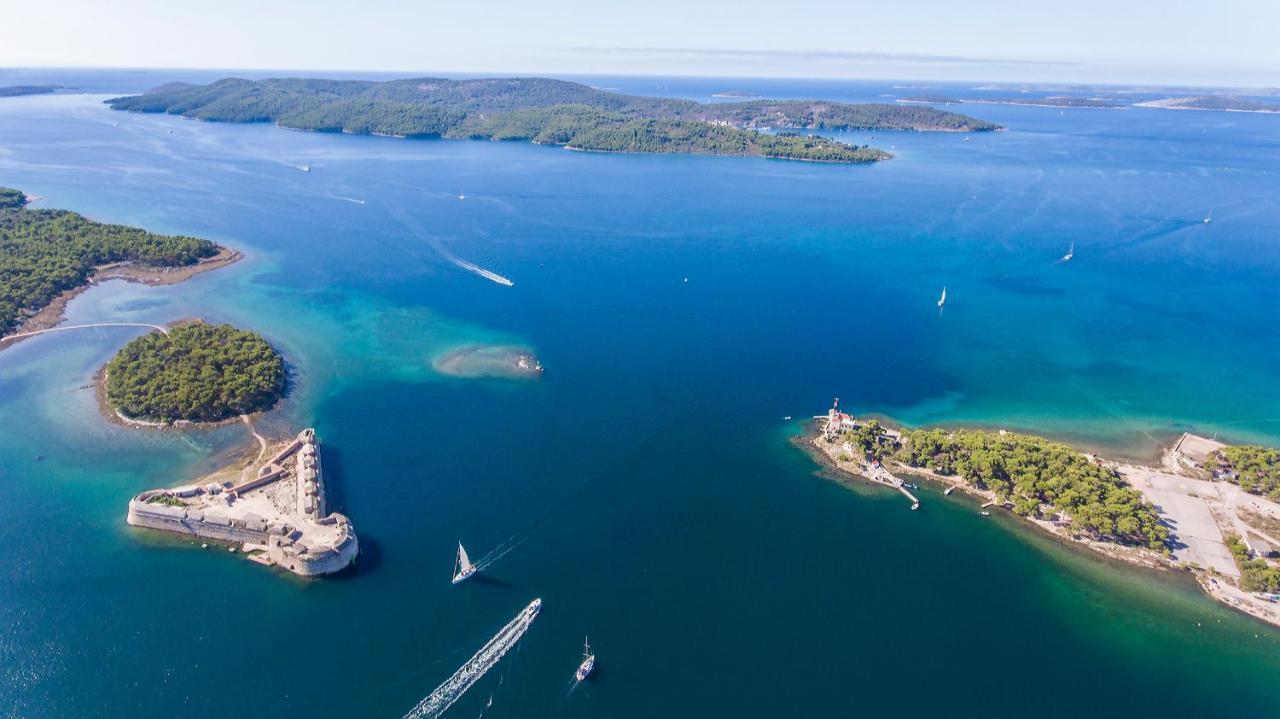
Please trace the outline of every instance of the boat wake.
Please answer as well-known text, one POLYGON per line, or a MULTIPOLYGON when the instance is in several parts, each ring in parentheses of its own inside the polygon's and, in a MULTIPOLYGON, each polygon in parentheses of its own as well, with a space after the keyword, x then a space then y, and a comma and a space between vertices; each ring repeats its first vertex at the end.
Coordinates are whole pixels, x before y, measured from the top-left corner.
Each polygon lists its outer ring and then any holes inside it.
POLYGON ((509 287, 514 286, 514 282, 507 278, 491 271, 485 269, 463 259, 459 258, 437 243, 435 243, 438 251, 448 260, 457 266, 467 270, 498 284, 509 287))
POLYGON ((529 628, 541 609, 541 599, 536 599, 506 625, 467 662, 447 680, 405 715, 403 719, 434 719, 440 716, 488 671, 500 661, 506 653, 514 647, 529 628))
POLYGON ((391 214, 404 226, 420 238, 424 240, 444 259, 458 267, 478 275, 497 284, 509 287, 515 286, 513 281, 501 275, 486 269, 459 257, 452 252, 441 243, 439 239, 424 232, 400 210, 391 209, 391 214))

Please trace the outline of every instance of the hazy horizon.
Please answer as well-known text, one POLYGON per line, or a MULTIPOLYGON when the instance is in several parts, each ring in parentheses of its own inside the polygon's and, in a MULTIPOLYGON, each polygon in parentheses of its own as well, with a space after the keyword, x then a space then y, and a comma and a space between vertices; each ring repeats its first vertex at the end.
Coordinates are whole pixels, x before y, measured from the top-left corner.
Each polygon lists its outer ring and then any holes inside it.
POLYGON ((1230 87, 1268 87, 1280 84, 1280 48, 1267 28, 1280 27, 1280 5, 1259 0, 1229 0, 1215 5, 1139 0, 1121 6, 1102 0, 1083 0, 1067 8, 1031 8, 1011 0, 976 0, 962 7, 939 0, 922 0, 905 9, 870 3, 805 0, 785 9, 763 3, 716 0, 691 8, 671 0, 655 0, 642 8, 602 6, 580 0, 551 0, 537 7, 424 7, 385 0, 373 0, 357 10, 333 0, 266 4, 234 0, 211 7, 175 6, 150 0, 118 0, 108 14, 89 0, 52 0, 10 7, 0 33, 0 66, 30 68, 192 69, 485 75, 604 75, 1097 84, 1230 87))
POLYGON ((1250 85, 1197 83, 1056 81, 1048 80, 1000 80, 982 77, 950 78, 872 76, 862 77, 838 77, 832 76, 671 73, 627 73, 489 71, 481 72, 432 69, 422 70, 357 70, 332 68, 173 67, 44 65, 40 66, 0 66, 0 83, 53 82, 53 74, 61 72, 120 73, 199 73, 256 80, 265 78, 366 79, 377 81, 437 77, 457 79, 479 78, 545 77, 591 84, 592 80, 627 78, 648 79, 748 81, 849 82, 873 84, 896 83, 917 83, 920 87, 982 85, 1050 91, 1072 87, 1161 90, 1166 91, 1212 90, 1221 91, 1259 91, 1266 95, 1280 92, 1280 83, 1250 85), (10 77, 21 74, 27 77, 10 77))

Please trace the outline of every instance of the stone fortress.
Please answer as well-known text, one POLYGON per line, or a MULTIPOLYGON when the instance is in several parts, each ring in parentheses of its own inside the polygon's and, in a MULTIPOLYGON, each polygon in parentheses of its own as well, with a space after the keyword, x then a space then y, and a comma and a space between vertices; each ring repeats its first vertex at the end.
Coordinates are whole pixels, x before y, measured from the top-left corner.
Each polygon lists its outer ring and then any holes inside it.
POLYGON ((327 513, 318 445, 313 429, 306 429, 282 446, 250 476, 246 476, 257 461, 240 470, 229 468, 213 473, 190 485, 144 491, 130 500, 127 521, 130 525, 238 544, 247 558, 268 566, 278 566, 301 576, 311 577, 335 573, 351 565, 358 553, 358 541, 349 518, 339 513, 327 513))

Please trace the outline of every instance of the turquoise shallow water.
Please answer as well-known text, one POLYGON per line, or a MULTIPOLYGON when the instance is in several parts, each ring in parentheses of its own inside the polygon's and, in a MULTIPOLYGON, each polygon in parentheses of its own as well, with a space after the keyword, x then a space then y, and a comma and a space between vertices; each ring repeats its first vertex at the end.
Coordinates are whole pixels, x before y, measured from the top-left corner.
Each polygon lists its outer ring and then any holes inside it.
MULTIPOLYGON (((291 396, 263 425, 280 433, 308 423, 320 432, 335 503, 354 520, 366 551, 355 573, 309 584, 126 528, 123 505, 139 489, 186 480, 244 442, 242 429, 152 435, 103 423, 84 384, 133 331, 118 328, 43 337, 0 352, 0 527, 9 567, 0 578, 0 704, 10 716, 403 715, 535 595, 547 606, 520 648, 457 705, 449 716, 748 716, 864 714, 1250 716, 1280 707, 1280 634, 1209 602, 1176 578, 1116 568, 929 494, 917 514, 890 495, 824 480, 787 439, 799 428, 780 419, 822 411, 831 399, 913 423, 974 422, 1031 429, 1135 455, 1187 426, 1238 440, 1280 442, 1278 347, 1280 123, 1266 116, 1145 110, 1069 112, 993 105, 969 108, 1011 128, 995 135, 857 134, 900 155, 876 167, 843 167, 725 158, 589 155, 521 144, 394 141, 110 113, 88 95, 0 101, 0 181, 97 218, 214 238, 248 253, 237 266, 163 289, 108 282, 74 300, 69 319, 163 321, 199 315, 261 330, 286 353, 295 376, 291 396), (540 382, 459 379, 434 373, 432 359, 477 342, 532 346, 549 368, 540 382), (481 581, 450 587, 453 541, 480 554, 514 536, 518 545, 481 581), (597 681, 573 690, 569 682, 586 632, 601 656, 597 681), (449 262, 452 256, 515 280, 503 288, 449 262), (950 288, 945 313, 933 306, 941 286, 950 288), (1075 242, 1075 260, 1053 264, 1075 242)), ((873 100, 893 87, 826 83, 777 92, 873 100)), ((703 82, 616 80, 614 86, 695 96, 726 89, 703 82)), ((127 91, 136 79, 102 74, 95 89, 127 91)))

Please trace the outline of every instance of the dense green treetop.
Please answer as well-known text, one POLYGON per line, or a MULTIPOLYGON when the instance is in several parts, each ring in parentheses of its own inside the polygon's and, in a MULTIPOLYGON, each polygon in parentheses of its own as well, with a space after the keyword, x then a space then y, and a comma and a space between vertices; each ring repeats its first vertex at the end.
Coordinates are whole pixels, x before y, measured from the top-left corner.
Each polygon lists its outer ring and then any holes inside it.
POLYGON ((846 439, 866 455, 879 459, 893 458, 909 466, 927 469, 946 475, 959 475, 964 481, 1012 503, 1015 513, 1039 519, 1058 511, 1068 517, 1074 530, 1098 539, 1163 550, 1169 534, 1153 507, 1111 469, 1096 464, 1071 447, 1035 436, 975 430, 948 431, 940 429, 904 430, 900 446, 889 442, 877 423, 873 421, 846 435, 846 439))
POLYGON ((22 192, 0 187, 0 334, 9 332, 27 315, 47 305, 61 292, 84 284, 98 265, 127 261, 143 265, 165 267, 188 265, 217 254, 217 246, 207 241, 189 237, 160 235, 125 226, 93 222, 76 213, 63 210, 23 208, 22 192))
POLYGON ((0 210, 17 209, 24 207, 27 203, 25 193, 16 189, 4 187, 0 187, 0 210))
POLYGON ((107 366, 107 399, 111 406, 130 418, 169 422, 180 420, 211 422, 268 409, 278 401, 285 389, 286 375, 282 357, 259 335, 224 324, 216 325, 200 323, 173 328, 167 335, 156 332, 137 338, 120 350, 107 366))
POLYGON ((1251 558, 1249 550, 1243 541, 1237 535, 1229 535, 1223 538, 1241 571, 1241 578, 1240 585, 1242 589, 1252 592, 1280 593, 1280 569, 1270 564, 1262 558, 1251 558))
POLYGON ((633 96, 599 90, 578 83, 540 78, 454 80, 427 78, 383 82, 298 79, 247 80, 230 78, 206 85, 172 83, 139 96, 116 98, 108 101, 114 109, 142 112, 163 112, 212 121, 273 122, 288 128, 415 137, 528 140, 586 150, 744 155, 839 162, 866 162, 889 158, 886 152, 820 138, 778 137, 757 131, 764 128, 821 129, 895 129, 975 131, 999 129, 992 123, 936 109, 885 104, 850 104, 821 101, 754 101, 705 104, 683 99, 633 96))
POLYGON ((1270 448, 1251 445, 1229 446, 1210 454, 1205 463, 1208 468, 1215 471, 1216 475, 1241 486, 1246 491, 1266 496, 1275 501, 1280 501, 1280 451, 1270 448))

